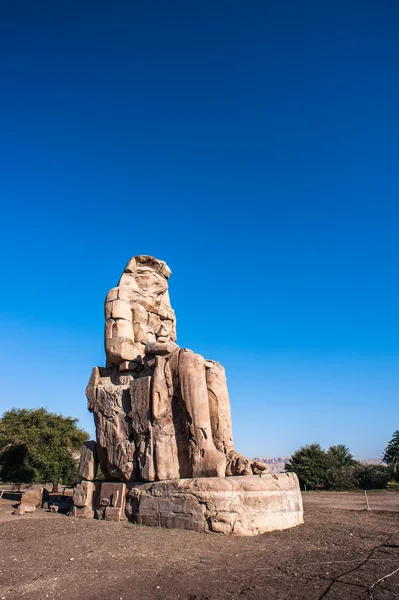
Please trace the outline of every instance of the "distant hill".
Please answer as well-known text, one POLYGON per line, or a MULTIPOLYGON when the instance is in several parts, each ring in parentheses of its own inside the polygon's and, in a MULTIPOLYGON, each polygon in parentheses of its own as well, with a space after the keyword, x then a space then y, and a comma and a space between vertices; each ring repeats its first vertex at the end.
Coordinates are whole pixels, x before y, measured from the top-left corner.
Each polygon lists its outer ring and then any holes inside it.
MULTIPOLYGON (((267 464, 268 466, 269 473, 281 473, 285 471, 285 463, 290 459, 290 455, 286 457, 276 457, 272 458, 262 457, 255 457, 254 460, 263 463, 267 464)), ((373 464, 377 465, 380 464, 384 464, 381 459, 373 458, 367 459, 358 461, 363 464, 373 464)))
POLYGON ((286 457, 274 457, 276 458, 258 457, 254 458, 254 460, 263 463, 267 464, 269 473, 281 473, 285 471, 285 463, 289 460, 290 456, 286 457))

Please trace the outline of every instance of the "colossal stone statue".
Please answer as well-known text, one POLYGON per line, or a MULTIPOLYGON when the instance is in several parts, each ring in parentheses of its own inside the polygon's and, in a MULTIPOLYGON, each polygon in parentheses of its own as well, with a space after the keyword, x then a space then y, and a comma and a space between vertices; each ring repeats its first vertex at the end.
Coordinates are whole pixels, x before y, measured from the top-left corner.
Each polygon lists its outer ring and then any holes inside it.
POLYGON ((96 454, 107 480, 150 482, 175 479, 259 474, 266 471, 266 466, 243 457, 236 452, 233 445, 230 406, 224 370, 222 366, 176 344, 176 319, 169 299, 168 282, 171 272, 166 263, 151 256, 136 256, 129 261, 116 287, 109 291, 105 304, 105 335, 106 367, 95 367, 86 390, 89 410, 94 413, 97 436, 96 454))
POLYGON ((105 304, 105 336, 106 366, 94 368, 86 390, 89 410, 93 413, 96 427, 96 440, 85 443, 81 454, 79 472, 82 482, 75 487, 72 516, 116 521, 125 518, 147 525, 191 529, 201 532, 215 532, 227 535, 252 535, 295 526, 303 522, 302 500, 297 476, 292 473, 267 475, 265 465, 253 461, 238 454, 233 446, 230 405, 223 366, 176 345, 176 324, 168 293, 168 282, 171 272, 164 262, 149 256, 136 256, 129 261, 117 286, 108 293, 105 304), (99 462, 106 481, 95 479, 99 462))

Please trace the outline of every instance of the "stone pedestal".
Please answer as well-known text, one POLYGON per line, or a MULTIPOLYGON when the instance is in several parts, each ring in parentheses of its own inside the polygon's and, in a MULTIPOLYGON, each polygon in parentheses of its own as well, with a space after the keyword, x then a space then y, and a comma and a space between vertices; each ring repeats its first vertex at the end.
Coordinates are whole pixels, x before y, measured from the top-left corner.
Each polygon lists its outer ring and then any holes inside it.
POLYGON ((298 481, 295 473, 267 475, 219 478, 215 477, 173 480, 147 483, 135 483, 130 485, 126 501, 126 517, 139 524, 171 528, 190 529, 199 532, 212 532, 230 535, 252 536, 275 530, 283 530, 303 523, 303 514, 302 499, 298 481))

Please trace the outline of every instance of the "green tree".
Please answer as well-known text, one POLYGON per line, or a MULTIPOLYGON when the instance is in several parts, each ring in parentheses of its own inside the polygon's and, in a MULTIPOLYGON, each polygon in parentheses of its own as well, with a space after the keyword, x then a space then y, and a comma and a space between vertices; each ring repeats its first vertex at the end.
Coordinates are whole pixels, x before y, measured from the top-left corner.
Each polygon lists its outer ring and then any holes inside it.
POLYGON ((330 447, 327 452, 327 456, 330 461, 332 466, 336 468, 344 467, 348 467, 354 465, 356 461, 355 461, 353 456, 350 452, 348 447, 343 444, 339 444, 330 447))
POLYGON ((359 464, 355 460, 348 447, 343 444, 338 444, 336 445, 330 446, 326 453, 328 468, 326 472, 326 487, 329 489, 341 490, 357 488, 357 482, 355 474, 356 465, 359 464))
POLYGON ((355 470, 355 474, 357 482, 357 486, 362 489, 382 489, 386 488, 391 478, 392 473, 390 469, 383 465, 363 465, 359 464, 355 470))
POLYGON ((322 489, 326 484, 326 474, 328 467, 328 459, 327 454, 317 442, 309 445, 304 446, 295 452, 285 466, 286 472, 295 472, 303 489, 306 484, 306 489, 322 489))
POLYGON ((391 440, 389 441, 384 453, 383 460, 386 464, 390 466, 392 470, 394 478, 399 481, 399 431, 395 431, 391 440))
POLYGON ((326 488, 332 490, 348 490, 356 488, 358 486, 358 482, 356 476, 356 467, 351 465, 352 466, 331 466, 327 469, 326 474, 326 488))
POLYGON ((77 426, 78 420, 49 412, 45 408, 33 409, 18 409, 14 408, 4 413, 0 420, 0 477, 3 481, 33 483, 47 483, 51 482, 56 486, 60 483, 66 485, 73 485, 77 480, 77 460, 74 454, 81 449, 82 444, 89 439, 89 435, 77 426))

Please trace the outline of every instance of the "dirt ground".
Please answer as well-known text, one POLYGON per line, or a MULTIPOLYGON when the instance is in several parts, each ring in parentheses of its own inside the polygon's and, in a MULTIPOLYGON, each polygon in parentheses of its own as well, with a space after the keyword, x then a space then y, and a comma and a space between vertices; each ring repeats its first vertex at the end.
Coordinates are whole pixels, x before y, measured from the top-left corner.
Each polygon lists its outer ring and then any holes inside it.
POLYGON ((364 499, 358 494, 328 494, 308 493, 304 495, 305 524, 294 529, 250 538, 227 537, 186 531, 151 528, 129 524, 79 520, 42 510, 20 517, 11 515, 12 502, 0 499, 0 600, 41 599, 86 600, 254 600, 262 599, 351 600, 364 599, 385 600, 399 598, 399 516, 396 494, 373 494, 369 505, 379 506, 379 510, 364 511, 364 499), (398 572, 371 587, 375 582, 396 570, 398 572))
POLYGON ((399 492, 367 492, 367 500, 363 491, 355 493, 339 492, 311 492, 303 494, 304 503, 308 507, 312 505, 316 505, 331 508, 337 508, 353 510, 363 510, 367 509, 367 501, 371 510, 388 511, 399 512, 399 492))

